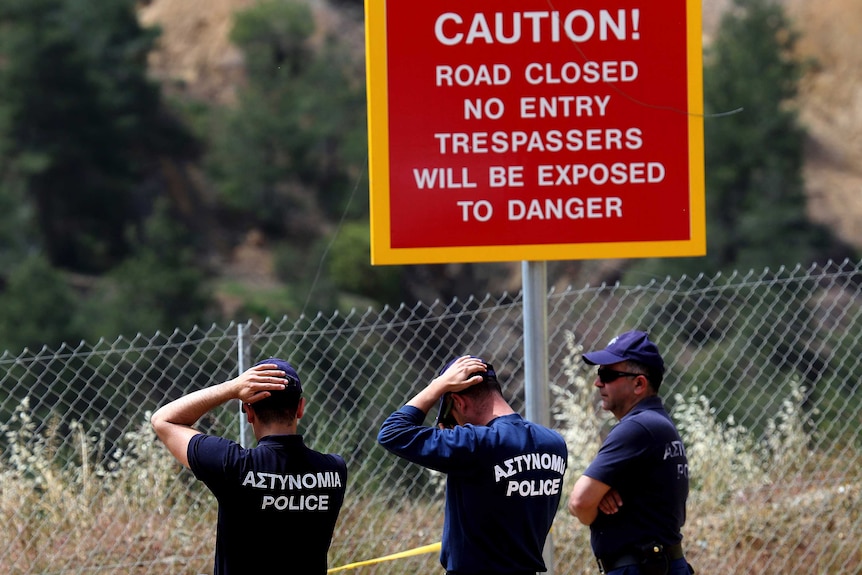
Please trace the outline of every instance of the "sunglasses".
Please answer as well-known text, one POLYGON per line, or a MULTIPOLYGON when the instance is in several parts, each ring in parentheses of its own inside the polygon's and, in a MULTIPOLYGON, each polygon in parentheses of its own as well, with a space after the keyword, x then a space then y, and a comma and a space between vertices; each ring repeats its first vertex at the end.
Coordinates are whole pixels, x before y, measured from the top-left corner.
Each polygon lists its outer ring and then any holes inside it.
POLYGON ((445 393, 441 398, 436 423, 437 427, 441 425, 445 428, 451 428, 458 424, 451 412, 454 401, 452 397, 451 393, 445 393))
POLYGON ((634 377, 642 375, 645 376, 647 374, 618 371, 607 368, 599 368, 597 371, 597 375, 601 383, 605 384, 610 383, 624 376, 634 377))

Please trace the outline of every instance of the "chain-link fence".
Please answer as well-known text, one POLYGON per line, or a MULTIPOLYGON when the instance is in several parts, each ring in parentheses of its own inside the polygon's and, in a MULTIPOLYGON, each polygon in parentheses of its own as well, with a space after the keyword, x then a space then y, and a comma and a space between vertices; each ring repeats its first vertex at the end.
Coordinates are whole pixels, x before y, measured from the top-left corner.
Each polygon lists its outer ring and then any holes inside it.
MULTIPOLYGON (((493 361, 513 406, 523 413, 523 300, 518 294, 372 310, 197 329, 189 333, 157 334, 0 356, 0 557, 0 574, 121 573, 211 574, 216 502, 156 441, 147 421, 150 411, 183 393, 234 377, 243 367, 272 354, 297 364, 310 403, 300 429, 313 449, 344 454, 350 470, 348 492, 331 548, 330 566, 334 568, 436 543, 442 528, 441 477, 385 453, 374 441, 381 421, 422 387, 442 364, 457 354, 474 353, 493 361)), ((671 278, 636 287, 605 285, 553 292, 547 296, 549 377, 553 425, 565 434, 570 450, 567 491, 594 454, 609 418, 596 407, 591 378, 578 357, 582 347, 602 347, 614 334, 632 328, 648 329, 663 350, 669 370, 661 392, 683 434, 690 461, 692 487, 684 543, 688 557, 700 573, 860 573, 860 545, 860 407, 857 400, 862 352, 862 263, 847 263, 708 278, 671 278)), ((554 573, 596 573, 587 531, 561 508, 552 531, 554 573)), ((392 561, 370 562, 345 573, 441 573, 436 553, 421 553, 392 561)), ((238 405, 227 405, 199 422, 203 430, 240 438, 238 405)), ((302 550, 284 550, 284 561, 302 550)))

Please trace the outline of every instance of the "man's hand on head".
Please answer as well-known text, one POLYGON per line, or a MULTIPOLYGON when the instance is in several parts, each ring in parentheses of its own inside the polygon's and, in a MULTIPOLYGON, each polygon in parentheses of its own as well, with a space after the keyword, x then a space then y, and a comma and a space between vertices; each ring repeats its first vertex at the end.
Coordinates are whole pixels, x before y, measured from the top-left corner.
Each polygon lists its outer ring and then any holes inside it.
POLYGON ((270 396, 272 391, 280 391, 285 389, 289 383, 285 373, 273 364, 261 364, 250 368, 229 382, 234 397, 248 404, 252 404, 270 396))
POLYGON ((486 364, 480 359, 469 356, 462 356, 456 360, 440 375, 435 378, 407 404, 417 408, 427 414, 445 393, 460 391, 483 380, 481 373, 486 371, 486 364))
POLYGON ((462 356, 453 362, 446 370, 446 371, 435 379, 432 384, 436 383, 442 390, 438 397, 446 393, 461 391, 473 385, 480 383, 483 379, 481 372, 487 371, 487 365, 481 359, 469 356, 462 356))

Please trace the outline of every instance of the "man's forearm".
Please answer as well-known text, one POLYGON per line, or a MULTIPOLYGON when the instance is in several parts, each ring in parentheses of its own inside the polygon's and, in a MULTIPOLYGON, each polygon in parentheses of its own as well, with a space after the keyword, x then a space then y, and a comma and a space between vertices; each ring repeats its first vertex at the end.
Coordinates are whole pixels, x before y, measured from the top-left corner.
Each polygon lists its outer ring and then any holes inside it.
POLYGON ((156 411, 151 418, 152 425, 159 438, 179 461, 188 467, 188 446, 193 437, 200 433, 191 427, 205 414, 216 407, 232 399, 238 399, 246 403, 254 403, 270 396, 273 391, 284 390, 288 382, 284 378, 285 373, 272 364, 259 364, 250 368, 232 380, 193 392, 169 403, 156 411))
POLYGON ((567 506, 570 513, 574 516, 584 525, 590 525, 594 522, 598 515, 599 509, 599 505, 603 498, 612 488, 608 485, 583 474, 576 482, 574 486, 567 506))
POLYGON ((472 385, 482 381, 482 377, 475 374, 485 370, 486 366, 482 360, 468 356, 463 356, 458 359, 442 374, 433 379, 426 387, 412 398, 407 404, 417 408, 427 414, 433 407, 442 395, 447 392, 458 392, 472 385))
POLYGON ((444 392, 444 387, 439 384, 435 378, 431 383, 413 397, 407 404, 417 408, 427 414, 432 409, 444 392))
POLYGON ((210 410, 235 397, 229 381, 211 387, 196 391, 169 403, 156 411, 151 418, 151 423, 158 437, 179 462, 185 466, 190 467, 188 456, 188 446, 192 438, 199 433, 191 426, 210 410))
POLYGON ((160 422, 190 427, 209 411, 235 397, 228 381, 220 384, 196 391, 171 402, 162 407, 153 414, 152 419, 154 425, 160 422))

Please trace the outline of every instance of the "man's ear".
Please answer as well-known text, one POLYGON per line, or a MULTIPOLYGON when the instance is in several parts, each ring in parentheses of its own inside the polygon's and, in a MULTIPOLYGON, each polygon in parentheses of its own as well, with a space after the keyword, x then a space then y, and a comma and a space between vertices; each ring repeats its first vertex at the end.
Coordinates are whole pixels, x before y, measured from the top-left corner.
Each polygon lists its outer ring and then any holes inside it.
POLYGON ((306 406, 306 401, 304 397, 301 397, 299 400, 296 411, 296 419, 298 420, 302 418, 304 414, 305 404, 306 406))
POLYGON ((456 406, 460 413, 464 413, 467 406, 467 399, 462 395, 456 393, 452 393, 452 399, 455 406, 456 406))
POLYGON ((247 420, 250 425, 255 421, 256 417, 252 404, 244 403, 242 405, 242 410, 246 415, 247 420))

